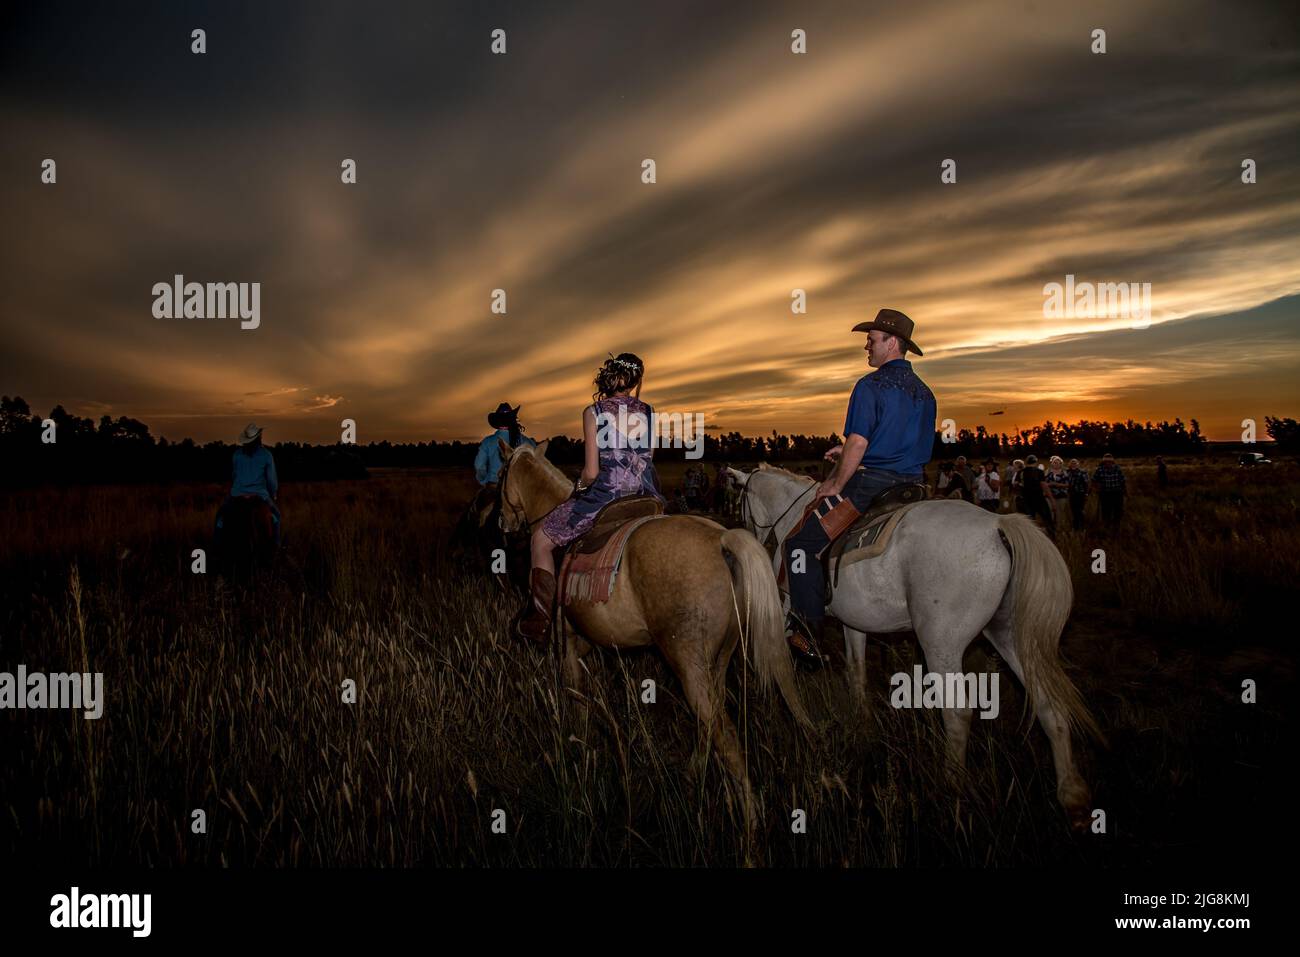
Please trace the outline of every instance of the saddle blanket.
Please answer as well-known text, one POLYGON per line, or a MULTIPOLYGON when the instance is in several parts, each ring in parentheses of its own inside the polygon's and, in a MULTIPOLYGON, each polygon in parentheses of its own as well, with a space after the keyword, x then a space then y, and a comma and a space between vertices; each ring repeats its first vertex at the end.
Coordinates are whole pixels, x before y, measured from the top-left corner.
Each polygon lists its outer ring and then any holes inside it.
POLYGON ((561 569, 560 594, 563 605, 567 606, 579 600, 597 603, 607 602, 610 598, 626 545, 632 533, 645 523, 666 517, 662 513, 633 519, 618 527, 603 546, 597 551, 585 554, 570 553, 566 556, 561 569))
POLYGON ((837 555, 833 555, 837 571, 845 566, 859 561, 878 557, 885 551, 891 540, 894 531, 902 517, 918 503, 914 502, 891 510, 870 521, 864 527, 850 531, 837 555))

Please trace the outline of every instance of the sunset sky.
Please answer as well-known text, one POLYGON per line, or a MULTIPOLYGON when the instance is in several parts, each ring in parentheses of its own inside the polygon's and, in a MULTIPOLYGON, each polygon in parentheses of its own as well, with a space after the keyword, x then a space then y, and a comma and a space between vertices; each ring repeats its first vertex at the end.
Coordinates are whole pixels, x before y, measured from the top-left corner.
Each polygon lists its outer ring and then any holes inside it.
POLYGON ((1002 431, 1051 419, 1197 417, 1212 438, 1239 438, 1241 419, 1300 414, 1300 46, 1294 4, 1169 2, 643 3, 280 3, 79 5, 23 0, 0 13, 0 199, 4 213, 0 392, 84 415, 133 415, 170 438, 231 439, 251 419, 267 427, 267 440, 337 441, 342 418, 356 419, 359 441, 479 438, 497 402, 521 403, 529 434, 576 433, 595 369, 609 352, 636 351, 649 366, 643 396, 661 411, 702 412, 710 430, 828 432, 841 428, 848 392, 866 364, 855 325, 886 305, 912 316, 924 355, 915 365, 937 395, 940 417, 1002 431), (261 282, 261 327, 246 331, 234 320, 154 319, 152 286, 179 274, 194 282, 261 282), (1122 318, 1044 318, 1043 285, 1081 281, 1151 283, 1151 327, 1122 318), (790 313, 792 289, 807 290, 807 315, 790 313), (491 314, 492 289, 506 289, 508 314, 491 314), (507 31, 507 54, 489 52, 493 28, 507 31), (207 53, 190 53, 192 29, 207 30, 207 53), (57 160, 57 184, 41 184, 43 159, 57 160), (807 54, 790 52, 793 29, 807 31, 807 54), (340 182, 344 158, 357 161, 357 184, 340 182), (940 183, 940 164, 956 159, 957 183, 940 183), (1241 183, 1242 160, 1256 161, 1258 183, 1241 183), (1106 30, 1106 54, 1091 53, 1093 28, 1106 30), (641 183, 643 159, 656 160, 657 183, 641 183))

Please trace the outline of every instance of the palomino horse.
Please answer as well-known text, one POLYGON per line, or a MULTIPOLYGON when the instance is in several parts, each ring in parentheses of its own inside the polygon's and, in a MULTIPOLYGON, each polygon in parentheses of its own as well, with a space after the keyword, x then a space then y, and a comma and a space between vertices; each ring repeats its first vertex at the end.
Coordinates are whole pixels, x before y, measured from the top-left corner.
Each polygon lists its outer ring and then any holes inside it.
MULTIPOLYGON (((854 694, 864 695, 866 633, 916 632, 930 673, 961 674, 964 649, 982 633, 991 642, 1026 688, 1029 700, 1050 740, 1057 778, 1057 796, 1076 829, 1088 824, 1089 790, 1074 763, 1070 732, 1086 732, 1101 740, 1102 734, 1058 659, 1059 638, 1072 608, 1073 594, 1069 570, 1055 545, 1024 515, 995 515, 964 501, 944 499, 918 502, 899 520, 888 548, 879 556, 849 564, 842 569, 828 611, 843 624, 854 694)), ((779 549, 815 495, 816 480, 764 465, 750 473, 730 470, 743 485, 742 512, 746 524, 764 539, 774 534, 779 549)), ((949 756, 963 767, 973 708, 942 709, 949 756)))
MULTIPOLYGON (((792 714, 806 727, 810 723, 797 690, 791 659, 785 643, 780 596, 763 549, 746 529, 730 529, 696 516, 670 516, 645 523, 631 533, 609 601, 600 603, 578 599, 562 609, 568 624, 564 653, 564 678, 572 689, 582 686, 581 658, 595 644, 616 649, 656 645, 679 678, 688 702, 707 731, 724 767, 739 786, 748 831, 754 824, 753 796, 735 728, 725 708, 725 676, 737 641, 743 639, 762 688, 775 683, 792 714)), ((506 532, 533 527, 569 496, 574 483, 545 458, 546 440, 535 447, 502 448, 506 466, 500 480, 503 528, 506 532)))

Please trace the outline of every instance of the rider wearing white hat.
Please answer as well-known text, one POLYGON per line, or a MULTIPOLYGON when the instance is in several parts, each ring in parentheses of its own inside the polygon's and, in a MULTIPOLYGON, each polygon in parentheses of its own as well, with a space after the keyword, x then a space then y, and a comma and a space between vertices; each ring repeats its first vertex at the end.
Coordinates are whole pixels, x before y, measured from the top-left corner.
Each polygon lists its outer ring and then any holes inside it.
POLYGON ((234 450, 232 461, 231 486, 227 496, 218 512, 216 527, 218 538, 223 526, 223 514, 231 501, 239 497, 254 496, 263 500, 270 506, 274 520, 275 538, 278 545, 280 536, 280 514, 276 500, 278 495, 278 479, 272 453, 262 445, 262 428, 250 422, 236 439, 239 447, 234 450))

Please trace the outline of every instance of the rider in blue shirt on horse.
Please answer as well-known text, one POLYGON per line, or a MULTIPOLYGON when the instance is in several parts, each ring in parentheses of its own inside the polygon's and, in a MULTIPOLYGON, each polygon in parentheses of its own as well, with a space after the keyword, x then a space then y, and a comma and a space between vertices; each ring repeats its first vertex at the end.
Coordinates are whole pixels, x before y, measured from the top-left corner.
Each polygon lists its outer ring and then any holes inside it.
POLYGON ((831 540, 854 521, 880 492, 897 484, 924 481, 923 469, 931 458, 937 409, 934 395, 904 357, 908 351, 923 355, 913 341, 914 323, 906 314, 890 309, 881 309, 874 320, 857 324, 852 331, 867 331, 868 364, 876 370, 858 380, 849 401, 844 429, 845 443, 827 452, 826 458, 838 463, 815 492, 816 507, 783 544, 792 613, 805 623, 807 634, 791 626, 787 636, 796 654, 810 662, 821 662, 814 642, 821 636, 825 613, 825 582, 820 556, 831 540), (802 549, 802 562, 792 562, 794 551, 802 549))
POLYGON ((276 545, 280 544, 280 513, 277 502, 278 490, 278 479, 272 453, 262 445, 262 428, 250 423, 241 434, 238 440, 239 447, 233 452, 230 491, 219 509, 215 525, 217 541, 220 541, 226 512, 232 500, 250 496, 262 499, 270 507, 276 545))
POLYGON ((480 441, 475 459, 475 475, 479 487, 469 505, 469 513, 480 532, 487 528, 490 539, 484 547, 490 548, 500 544, 495 531, 499 514, 498 481, 503 465, 500 444, 504 442, 512 448, 524 445, 537 446, 536 441, 524 434, 518 418, 520 406, 511 407, 508 402, 501 402, 495 411, 487 415, 488 424, 495 430, 480 441))
POLYGON ((495 431, 481 440, 475 459, 476 478, 480 486, 495 486, 503 464, 499 444, 503 440, 512 448, 524 443, 535 447, 537 442, 523 434, 518 419, 519 406, 512 407, 504 401, 498 407, 496 411, 488 414, 488 423, 495 431))

